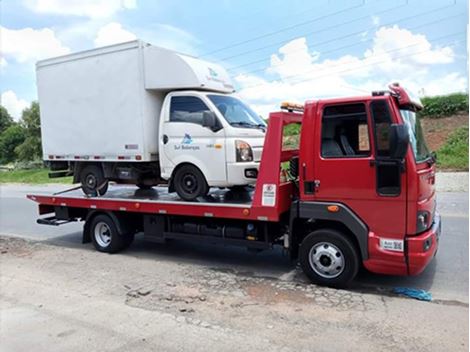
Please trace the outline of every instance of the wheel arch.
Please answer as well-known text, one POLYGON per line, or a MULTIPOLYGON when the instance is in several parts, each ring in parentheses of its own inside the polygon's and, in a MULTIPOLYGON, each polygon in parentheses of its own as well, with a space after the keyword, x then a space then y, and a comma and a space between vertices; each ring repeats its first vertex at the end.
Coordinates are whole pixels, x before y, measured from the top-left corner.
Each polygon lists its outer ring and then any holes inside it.
POLYGON ((320 202, 310 202, 296 201, 292 206, 290 225, 291 231, 290 245, 293 257, 297 257, 298 252, 298 248, 305 237, 310 233, 319 229, 333 229, 343 233, 351 239, 355 246, 362 260, 368 259, 368 238, 369 232, 368 228, 362 220, 345 205, 340 203, 320 202), (332 212, 328 211, 328 206, 338 206, 338 212, 332 212))
POLYGON ((179 163, 173 170, 173 171, 169 180, 169 192, 173 192, 175 191, 174 184, 174 179, 176 172, 184 166, 188 165, 196 168, 200 171, 204 178, 206 183, 209 185, 206 174, 204 173, 204 169, 203 169, 196 164, 188 161, 186 161, 179 163))

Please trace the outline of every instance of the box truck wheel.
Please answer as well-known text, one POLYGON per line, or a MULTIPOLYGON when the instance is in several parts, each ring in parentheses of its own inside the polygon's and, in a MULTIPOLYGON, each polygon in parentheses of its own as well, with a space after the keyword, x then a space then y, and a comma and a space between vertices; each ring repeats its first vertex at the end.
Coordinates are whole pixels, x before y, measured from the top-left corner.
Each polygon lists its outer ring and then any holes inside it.
POLYGON ((339 288, 347 286, 355 277, 358 271, 359 265, 359 257, 356 248, 347 235, 332 229, 320 229, 309 234, 301 243, 299 254, 299 258, 302 269, 312 282, 317 284, 339 288))
POLYGON ((175 190, 180 197, 185 200, 193 200, 198 197, 207 195, 209 188, 206 181, 204 176, 200 170, 196 167, 192 165, 187 164, 180 167, 175 171, 174 178, 173 182, 175 190))
POLYGON ((96 165, 88 165, 81 169, 80 176, 80 180, 83 192, 88 195, 94 196, 99 195, 104 195, 108 188, 108 181, 104 176, 103 171, 101 167, 96 165))
POLYGON ((116 225, 110 216, 103 214, 95 216, 91 221, 89 229, 93 245, 94 245, 95 249, 101 252, 114 253, 126 248, 131 244, 134 238, 134 234, 120 234, 116 225))

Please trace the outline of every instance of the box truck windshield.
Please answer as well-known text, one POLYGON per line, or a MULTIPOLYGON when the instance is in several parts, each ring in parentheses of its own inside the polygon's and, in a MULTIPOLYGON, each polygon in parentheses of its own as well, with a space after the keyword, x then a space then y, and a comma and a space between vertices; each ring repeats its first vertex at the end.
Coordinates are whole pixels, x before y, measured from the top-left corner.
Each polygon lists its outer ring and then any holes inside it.
POLYGON ((238 127, 257 128, 266 129, 266 124, 262 118, 258 115, 247 105, 238 99, 232 96, 216 95, 208 95, 209 98, 230 125, 238 127))

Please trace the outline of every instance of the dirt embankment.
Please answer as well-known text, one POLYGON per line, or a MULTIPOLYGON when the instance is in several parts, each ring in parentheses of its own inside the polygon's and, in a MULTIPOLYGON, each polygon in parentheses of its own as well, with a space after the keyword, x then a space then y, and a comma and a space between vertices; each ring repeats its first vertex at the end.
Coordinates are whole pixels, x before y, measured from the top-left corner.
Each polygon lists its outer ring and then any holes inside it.
POLYGON ((469 122, 469 117, 468 113, 464 113, 442 118, 423 118, 421 121, 422 125, 426 138, 427 143, 430 150, 435 151, 439 149, 445 142, 448 138, 457 128, 467 126, 468 128, 469 122))

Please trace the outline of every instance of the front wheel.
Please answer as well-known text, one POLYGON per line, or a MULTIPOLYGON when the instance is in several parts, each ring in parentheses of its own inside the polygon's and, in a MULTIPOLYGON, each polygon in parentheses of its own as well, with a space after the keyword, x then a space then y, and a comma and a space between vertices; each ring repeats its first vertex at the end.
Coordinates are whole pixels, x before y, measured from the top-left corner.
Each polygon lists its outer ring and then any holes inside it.
POLYGON ((183 199, 189 201, 194 200, 199 197, 207 195, 209 188, 206 181, 204 176, 199 169, 192 165, 184 165, 176 170, 174 177, 174 187, 178 195, 183 199))
POLYGON ((299 254, 299 258, 302 269, 312 282, 321 285, 340 288, 348 286, 357 274, 359 267, 359 256, 354 245, 347 235, 332 229, 317 230, 306 236, 301 244, 299 254))

